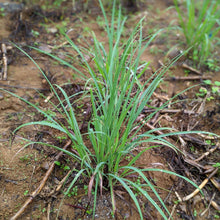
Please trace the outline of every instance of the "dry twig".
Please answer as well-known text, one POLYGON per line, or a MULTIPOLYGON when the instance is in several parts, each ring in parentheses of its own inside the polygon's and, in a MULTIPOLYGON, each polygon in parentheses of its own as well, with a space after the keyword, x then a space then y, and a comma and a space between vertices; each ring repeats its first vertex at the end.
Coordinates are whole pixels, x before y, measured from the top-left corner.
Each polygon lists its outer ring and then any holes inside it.
POLYGON ((211 203, 213 200, 216 194, 214 193, 209 203, 207 208, 200 214, 201 217, 205 215, 205 213, 209 210, 211 203))
POLYGON ((218 211, 220 211, 220 207, 215 201, 211 201, 211 204, 213 207, 214 208, 218 211))
MULTIPOLYGON (((40 192, 46 183, 47 180, 51 174, 55 166, 55 163, 52 163, 50 167, 46 173, 43 179, 38 187, 29 197, 20 209, 10 220, 16 220, 25 210, 28 206, 33 200, 40 192)), ((61 157, 63 153, 63 151, 60 151, 58 155, 56 156, 54 161, 60 160, 58 159, 61 157)), ((69 140, 66 144, 63 149, 67 149, 67 147, 71 144, 71 140, 69 140)))
POLYGON ((0 82, 0 86, 3 87, 14 88, 18 89, 33 90, 45 91, 49 91, 49 89, 37 88, 33 87, 29 87, 16 85, 9 85, 1 84, 0 82))
POLYGON ((163 80, 170 81, 182 81, 187 80, 185 81, 198 80, 203 80, 210 79, 213 77, 207 76, 189 76, 185 77, 167 77, 163 80))
POLYGON ((218 189, 219 192, 220 190, 220 184, 213 176, 210 180, 214 186, 218 189))
POLYGON ((183 198, 183 201, 187 201, 192 198, 199 192, 200 192, 203 187, 204 189, 204 187, 213 176, 214 174, 215 176, 215 174, 218 170, 218 168, 216 169, 210 174, 208 178, 207 178, 200 184, 196 190, 187 196, 183 198))
POLYGON ((6 53, 7 55, 7 49, 5 44, 4 43, 0 46, 3 46, 1 47, 2 51, 3 63, 3 73, 1 74, 1 78, 0 79, 7 80, 7 58, 6 53))
POLYGON ((206 157, 210 154, 214 152, 214 151, 218 149, 220 144, 218 142, 215 147, 210 149, 210 150, 201 155, 199 158, 195 159, 195 162, 197 162, 201 160, 205 157, 206 157))
MULTIPOLYGON (((196 114, 196 112, 191 110, 177 109, 163 109, 158 112, 163 113, 175 113, 190 114, 196 114)), ((144 108, 143 111, 145 113, 151 113, 155 111, 155 109, 148 108, 144 108)))
POLYGON ((191 71, 192 72, 196 73, 196 74, 200 75, 203 74, 199 71, 187 65, 187 64, 184 63, 180 66, 183 68, 191 71))
POLYGON ((50 220, 50 215, 51 203, 48 203, 47 212, 47 220, 50 220))
POLYGON ((65 182, 72 171, 70 170, 66 175, 59 183, 55 189, 53 190, 47 195, 48 197, 54 194, 55 193, 56 193, 60 190, 64 183, 65 182))

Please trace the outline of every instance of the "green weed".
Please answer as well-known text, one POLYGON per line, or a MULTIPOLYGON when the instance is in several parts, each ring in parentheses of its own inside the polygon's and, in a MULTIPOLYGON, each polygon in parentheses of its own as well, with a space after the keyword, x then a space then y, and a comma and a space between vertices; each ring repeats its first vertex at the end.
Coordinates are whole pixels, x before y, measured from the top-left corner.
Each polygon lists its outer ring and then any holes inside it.
POLYGON ((220 168, 220 163, 216 163, 212 166, 215 167, 220 168))
POLYGON ((174 0, 175 6, 178 13, 179 20, 181 29, 185 37, 187 45, 190 49, 189 53, 191 57, 199 66, 203 65, 207 63, 207 59, 211 57, 214 46, 215 39, 220 29, 219 25, 220 14, 219 1, 213 0, 195 1, 197 0, 186 0, 186 12, 182 11, 179 6, 178 0, 174 0))
MULTIPOLYGON (((84 65, 82 65, 89 74, 90 78, 86 77, 84 73, 69 63, 52 54, 37 50, 50 56, 65 65, 73 69, 78 75, 87 80, 86 84, 89 89, 89 94, 92 111, 92 115, 86 135, 81 133, 80 128, 75 116, 75 111, 70 100, 64 89, 57 85, 53 86, 48 79, 52 91, 59 102, 59 107, 52 105, 62 117, 62 122, 57 119, 55 115, 14 94, 13 95, 19 98, 40 112, 46 118, 43 120, 24 124, 18 127, 15 132, 24 126, 33 125, 38 125, 47 126, 65 134, 72 142, 73 151, 64 150, 54 145, 46 143, 40 143, 64 152, 79 163, 81 168, 79 170, 73 169, 76 174, 65 194, 68 195, 71 191, 75 187, 81 176, 88 180, 88 196, 89 202, 93 197, 94 205, 92 210, 94 218, 98 196, 104 190, 110 190, 113 212, 114 217, 116 213, 116 208, 115 191, 118 185, 124 188, 135 204, 142 220, 143 218, 141 207, 137 198, 136 194, 148 200, 155 208, 159 212, 163 219, 167 219, 171 214, 157 192, 154 186, 144 173, 147 172, 162 172, 181 177, 197 187, 193 182, 186 178, 172 172, 163 169, 139 168, 134 165, 144 152, 155 147, 167 146, 177 151, 176 147, 165 138, 169 136, 193 133, 198 133, 198 131, 176 132, 172 132, 172 128, 158 128, 141 133, 144 124, 139 121, 138 117, 149 102, 153 93, 161 81, 163 76, 167 69, 163 69, 156 72, 146 82, 141 83, 140 79, 150 62, 141 63, 141 55, 157 35, 156 32, 143 46, 142 28, 142 19, 133 30, 128 40, 122 44, 121 39, 126 18, 122 19, 121 10, 117 11, 117 18, 115 15, 115 0, 112 11, 112 15, 110 25, 101 1, 100 5, 104 16, 106 33, 108 37, 108 51, 106 51, 103 45, 97 39, 93 32, 93 38, 94 44, 92 49, 80 48, 64 33, 73 50, 77 52, 83 61, 84 65), (88 54, 92 56, 93 60, 92 64, 88 63, 84 54, 88 54), (132 151, 140 146, 146 146, 135 155, 132 151), (148 194, 146 187, 153 192, 157 202, 148 194), (157 130, 163 131, 165 134, 158 135, 154 135, 157 130), (59 96, 55 87, 62 93, 64 100, 59 96), (83 142, 87 136, 89 138, 90 144, 83 142), (115 26, 115 16, 117 20, 117 26, 115 26), (131 176, 139 177, 135 180, 131 176), (125 160, 130 157, 129 161, 125 160)), ((145 121, 149 121, 154 115, 168 104, 167 102, 150 115, 146 116, 145 121)), ((39 66, 27 53, 20 49, 34 62, 46 79, 47 78, 39 66)))
POLYGON ((5 15, 5 8, 0 8, 0 17, 4 17, 5 15))
POLYGON ((213 100, 216 98, 214 97, 219 97, 220 95, 220 83, 219 81, 215 81, 214 83, 210 80, 204 80, 203 83, 205 84, 207 88, 203 87, 200 88, 198 93, 196 93, 196 96, 201 97, 206 97, 206 100, 209 101, 213 100))

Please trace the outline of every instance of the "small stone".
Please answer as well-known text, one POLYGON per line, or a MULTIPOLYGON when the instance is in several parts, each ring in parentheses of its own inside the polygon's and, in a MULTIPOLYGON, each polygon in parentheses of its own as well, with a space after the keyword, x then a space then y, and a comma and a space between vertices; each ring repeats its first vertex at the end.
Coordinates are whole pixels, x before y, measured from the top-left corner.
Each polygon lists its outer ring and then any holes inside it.
POLYGON ((170 50, 168 52, 166 56, 170 59, 172 59, 176 58, 176 57, 181 55, 183 52, 183 51, 176 47, 174 48, 173 48, 170 50))
POLYGON ((0 94, 0 100, 3 100, 4 98, 4 96, 1 92, 0 94))
POLYGON ((51 27, 53 28, 47 28, 47 31, 50 33, 54 34, 58 32, 58 29, 56 28, 51 27))
POLYGON ((42 169, 47 170, 49 169, 50 165, 47 161, 46 161, 42 163, 41 166, 42 169))
POLYGON ((5 2, 4 3, 0 3, 0 8, 3 8, 4 10, 4 12, 8 13, 12 13, 17 12, 22 10, 24 6, 24 4, 17 3, 5 2))
POLYGON ((39 49, 47 53, 51 53, 52 51, 48 45, 44 44, 43 43, 40 47, 39 45, 39 49))
POLYGON ((177 62, 180 63, 184 62, 186 59, 186 57, 183 51, 182 49, 181 51, 181 49, 177 47, 174 47, 170 49, 167 53, 165 57, 165 58, 171 60, 169 61, 174 60, 178 58, 177 62))

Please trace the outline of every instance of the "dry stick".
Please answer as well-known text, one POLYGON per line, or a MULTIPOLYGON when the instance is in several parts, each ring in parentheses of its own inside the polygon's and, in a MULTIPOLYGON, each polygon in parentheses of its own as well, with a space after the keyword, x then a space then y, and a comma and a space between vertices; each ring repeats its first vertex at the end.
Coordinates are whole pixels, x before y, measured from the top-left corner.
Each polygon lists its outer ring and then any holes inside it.
POLYGON ((0 196, 1 198, 3 196, 5 189, 5 187, 4 187, 2 192, 0 196))
MULTIPOLYGON (((159 116, 160 112, 159 111, 157 112, 156 113, 153 118, 154 119, 151 119, 150 123, 154 125, 154 123, 155 125, 159 116)), ((159 107, 162 105, 161 102, 159 107)))
MULTIPOLYGON (((160 120, 161 122, 161 119, 165 118, 166 120, 170 122, 173 121, 174 121, 174 120, 170 118, 171 117, 166 114, 165 115, 162 115, 159 117, 157 119, 154 123, 153 126, 155 126, 160 120)), ((151 121, 151 123, 152 123, 152 122, 151 121)))
POLYGON ((207 140, 215 140, 220 139, 220 136, 213 136, 215 137, 206 135, 199 133, 196 134, 207 140))
POLYGON ((209 210, 211 203, 213 200, 216 194, 217 193, 214 193, 209 203, 207 208, 200 214, 200 217, 204 216, 207 211, 209 210))
POLYGON ((49 102, 49 100, 55 95, 52 93, 50 93, 48 97, 44 100, 45 103, 49 102))
MULTIPOLYGON (((150 129, 152 130, 156 128, 144 120, 142 119, 139 120, 150 129)), ((179 136, 180 143, 181 141, 182 146, 185 146, 186 144, 184 140, 180 137, 179 136)), ((163 135, 164 133, 159 130, 155 130, 155 134, 156 133, 159 135, 163 135)), ((167 137, 164 137, 164 139, 166 139, 168 141, 172 143, 171 138, 167 137)), ((185 155, 185 150, 183 149, 181 149, 183 152, 185 155)))
POLYGON ((197 112, 199 115, 203 112, 204 112, 206 101, 209 95, 210 95, 209 92, 206 94, 206 96, 201 103, 200 107, 198 108, 197 112))
POLYGON ((153 95, 157 98, 162 101, 163 100, 169 101, 170 99, 168 97, 158 94, 154 92, 153 91, 153 95))
POLYGON ((4 44, 2 44, 2 48, 3 62, 3 80, 7 80, 7 55, 6 57, 7 52, 6 45, 4 44))
POLYGON ((51 203, 48 203, 47 212, 47 220, 50 220, 50 215, 51 203))
MULTIPOLYGON (((204 143, 198 139, 191 136, 187 134, 183 136, 185 140, 194 141, 192 142, 199 143, 201 145, 206 145, 208 144, 204 143)), ((142 119, 138 119, 149 128, 152 130, 153 129, 155 129, 155 127, 150 124, 146 122, 142 119)), ((186 142, 184 141, 182 137, 178 136, 180 143, 181 141, 182 146, 186 146, 186 142)), ((159 131, 155 131, 156 133, 160 135, 164 134, 163 132, 159 131)), ((165 138, 166 140, 170 140, 170 138, 166 137, 165 138)), ((175 131, 178 131, 176 128, 175 131)), ((202 134, 198 133, 196 134, 200 134, 200 135, 202 134)), ((190 158, 193 159, 194 161, 194 158, 190 158)), ((183 150, 185 153, 184 149, 183 150)))
POLYGON ((187 201, 193 197, 199 192, 200 192, 201 189, 208 183, 209 179, 207 178, 198 186, 199 188, 198 190, 198 188, 192 193, 182 199, 183 201, 187 201))
POLYGON ((52 195, 56 192, 57 193, 61 188, 68 177, 72 171, 70 170, 66 175, 59 183, 57 187, 49 193, 48 197, 52 195))
POLYGON ((200 169, 205 169, 205 167, 197 163, 193 160, 192 159, 184 158, 184 161, 189 164, 195 167, 202 173, 202 170, 200 169))
MULTIPOLYGON (((177 109, 165 109, 158 111, 161 113, 176 113, 191 114, 197 114, 196 112, 191 110, 177 109)), ((144 113, 150 113, 155 111, 155 109, 145 108, 143 110, 144 113)))
MULTIPOLYGON (((46 173, 38 188, 31 194, 24 204, 20 209, 10 220, 16 220, 24 211, 27 207, 40 192, 46 183, 46 182, 53 170, 55 166, 55 163, 52 163, 50 167, 46 173)), ((60 160, 58 159, 61 157, 63 153, 63 151, 62 151, 56 156, 54 161, 60 160)), ((66 144, 63 149, 65 150, 71 143, 71 140, 69 140, 66 144)))
MULTIPOLYGON (((182 200, 180 198, 180 201, 187 201, 188 200, 195 196, 208 182, 210 179, 213 183, 214 182, 212 177, 213 177, 218 170, 218 168, 217 168, 208 176, 210 177, 206 178, 200 185, 198 190, 197 188, 194 192, 187 196, 182 199, 182 200)), ((141 122, 145 124, 148 128, 153 129, 154 129, 154 127, 142 119, 140 119, 141 122)), ((220 210, 220 208, 218 204, 216 202, 212 201, 211 204, 215 209, 220 210)), ((160 135, 163 134, 161 131, 155 131, 156 133, 160 135)), ((170 139, 166 137, 165 137, 165 139, 170 139)))
MULTIPOLYGON (((194 68, 189 66, 185 63, 183 63, 179 66, 185 69, 190 70, 190 71, 195 73, 199 75, 202 75, 202 73, 198 70, 194 68)), ((163 62, 160 60, 158 61, 161 66, 165 66, 163 62)))
POLYGON ((29 87, 14 85, 9 85, 1 84, 0 82, 0 86, 3 87, 14 88, 19 89, 32 90, 47 91, 50 89, 37 88, 33 87, 29 87))
POLYGON ((191 71, 199 75, 203 74, 199 71, 191 67, 184 63, 181 65, 181 67, 191 71))
POLYGON ((201 156, 193 161, 197 162, 201 160, 205 157, 206 157, 210 154, 212 153, 220 147, 220 145, 218 142, 215 147, 210 149, 210 150, 201 155, 201 156))
POLYGON ((168 220, 170 220, 172 218, 172 214, 173 215, 176 208, 178 204, 175 204, 173 207, 168 220))
MULTIPOLYGON (((196 195, 208 182, 210 179, 214 185, 215 185, 217 189, 219 189, 219 185, 216 186, 214 179, 212 178, 218 170, 218 168, 217 168, 208 176, 210 177, 206 178, 200 185, 198 190, 197 188, 194 192, 187 196, 182 199, 182 201, 186 201, 190 199, 196 195)), ((142 119, 141 118, 141 122, 145 124, 145 125, 151 129, 154 129, 154 127, 148 123, 146 122, 142 119)), ((194 167, 196 164, 197 168, 201 167, 204 168, 204 167, 196 163, 193 163, 194 167)), ((190 160, 186 158, 185 157, 184 161, 189 162, 189 161, 192 162, 192 160, 190 160)), ((160 131, 156 131, 159 135, 164 134, 160 131)), ((217 207, 216 209, 220 207, 215 206, 217 207)))
MULTIPOLYGON (((144 120, 142 119, 139 120, 150 129, 152 130, 156 128, 144 120)), ((186 144, 184 140, 179 136, 179 139, 182 145, 185 146, 186 144)), ((163 135, 164 133, 159 130, 155 130, 155 134, 156 133, 159 135, 163 135)), ((164 137, 164 139, 165 139, 172 143, 171 138, 167 137, 164 137)))
POLYGON ((34 164, 33 169, 31 176, 29 187, 30 190, 32 182, 32 181, 35 170, 36 166, 34 164))
POLYGON ((214 186, 218 189, 219 192, 220 190, 220 185, 217 180, 216 180, 213 176, 210 180, 214 186))
MULTIPOLYGON (((184 146, 186 146, 186 142, 184 141, 182 137, 178 136, 180 137, 178 137, 182 147, 181 151, 182 151, 184 155, 187 155, 190 156, 186 153, 188 152, 185 152, 184 146)), ((142 119, 139 120, 149 128, 152 130, 156 128, 155 127, 151 125, 142 119)), ((155 130, 155 134, 156 133, 159 135, 163 135, 164 133, 158 130, 155 130)), ((164 139, 165 139, 172 143, 172 139, 168 137, 164 137, 164 139)))
MULTIPOLYGON (((184 139, 187 140, 193 141, 202 145, 208 145, 206 144, 205 144, 196 138, 193 137, 187 134, 185 136, 184 134, 184 139)), ((146 122, 142 119, 138 119, 149 128, 152 130, 153 129, 155 129, 155 127, 150 124, 146 122)), ((182 146, 186 146, 186 142, 184 141, 182 137, 178 136, 179 139, 182 145, 182 146)), ((160 135, 164 134, 164 133, 160 131, 156 131, 154 132, 160 135)), ((166 140, 170 140, 170 138, 166 137, 165 138, 166 140)), ((178 132, 178 130, 176 129, 174 130, 178 132)))
POLYGON ((194 80, 199 80, 203 79, 201 80, 210 79, 213 77, 207 76, 189 76, 187 77, 168 77, 164 78, 164 80, 169 81, 180 81, 184 80, 182 81, 187 80, 187 81, 194 80))
POLYGON ((218 170, 218 168, 216 169, 210 174, 208 178, 207 178, 200 184, 196 190, 187 196, 182 199, 183 201, 187 201, 192 198, 199 192, 200 192, 203 187, 208 183, 209 179, 211 179, 215 174, 218 170))
POLYGON ((220 211, 220 207, 215 201, 211 201, 211 205, 218 211, 220 211))

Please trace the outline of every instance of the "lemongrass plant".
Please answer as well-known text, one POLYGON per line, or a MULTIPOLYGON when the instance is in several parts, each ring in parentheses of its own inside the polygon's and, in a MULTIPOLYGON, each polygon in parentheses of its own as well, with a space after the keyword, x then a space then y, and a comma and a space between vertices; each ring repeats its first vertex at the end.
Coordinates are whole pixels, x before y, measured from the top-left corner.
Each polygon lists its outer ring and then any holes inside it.
POLYGON ((208 58, 212 58, 211 55, 214 49, 214 43, 218 33, 220 29, 219 25, 220 19, 220 12, 219 1, 213 0, 205 0, 201 1, 193 0, 185 0, 186 4, 186 12, 181 10, 178 3, 178 0, 174 0, 176 10, 178 14, 180 26, 180 29, 183 33, 185 37, 188 48, 193 48, 189 51, 193 60, 200 66, 205 64, 208 58))
MULTIPOLYGON (((160 169, 143 169, 135 166, 135 162, 139 159, 144 152, 154 147, 167 146, 177 151, 177 148, 165 138, 172 135, 179 135, 189 133, 197 133, 196 131, 186 132, 172 132, 172 129, 166 128, 158 128, 141 133, 144 123, 137 119, 149 102, 153 93, 161 81, 166 69, 161 70, 152 75, 146 82, 141 83, 139 79, 144 73, 149 64, 148 61, 140 66, 140 59, 143 52, 156 36, 155 34, 145 42, 142 35, 142 21, 139 22, 130 35, 129 39, 123 44, 121 44, 121 37, 126 19, 122 20, 120 8, 116 18, 115 0, 113 6, 110 26, 101 1, 100 3, 104 17, 108 41, 108 52, 93 33, 94 44, 92 50, 93 60, 92 64, 88 63, 84 56, 86 49, 81 49, 71 41, 67 34, 66 37, 72 49, 78 53, 84 62, 84 67, 91 77, 87 82, 92 109, 92 116, 88 126, 88 130, 86 134, 81 133, 70 98, 60 86, 56 85, 65 99, 61 100, 54 86, 48 81, 49 84, 60 104, 59 108, 54 105, 66 121, 65 124, 43 110, 39 107, 20 97, 19 98, 36 109, 45 116, 45 120, 41 121, 27 123, 18 127, 15 131, 27 125, 40 125, 50 127, 64 133, 71 139, 73 151, 64 150, 56 146, 45 143, 44 144, 64 152, 75 160, 79 162, 81 169, 79 170, 74 169, 77 173, 67 190, 66 195, 77 182, 78 178, 82 175, 87 177, 89 181, 88 188, 88 194, 89 200, 92 199, 91 193, 94 189, 93 217, 94 217, 96 208, 96 202, 98 198, 98 192, 102 193, 103 188, 110 191, 112 202, 113 213, 116 214, 116 209, 115 190, 118 185, 122 186, 132 199, 137 208, 141 219, 143 219, 143 214, 138 200, 134 194, 137 192, 151 203, 164 219, 168 219, 170 213, 151 182, 145 175, 145 171, 153 171, 163 172, 179 176, 179 175, 169 171, 160 169), (146 185, 150 188, 158 202, 150 196, 146 189, 146 185), (141 178, 141 184, 137 184, 131 177, 136 176, 141 178), (139 153, 135 155, 132 151, 142 145, 139 153), (89 138, 90 144, 84 144, 85 136, 89 138), (159 130, 166 133, 160 135, 154 133, 159 130), (126 163, 125 157, 132 156, 131 160, 126 163), (116 20, 117 28, 115 28, 115 18, 116 20)), ((43 52, 76 71, 82 78, 84 75, 81 71, 67 62, 54 55, 43 52)), ((156 113, 166 105, 166 103, 144 119, 147 123, 156 113)), ((38 65, 27 53, 23 51, 36 65, 47 79, 45 75, 38 65)), ((182 177, 192 184, 196 187, 194 183, 188 179, 182 177)))

